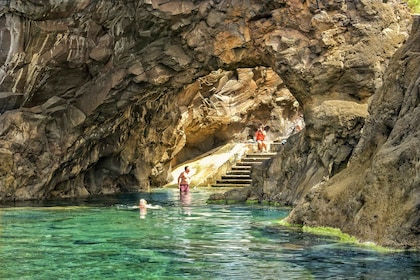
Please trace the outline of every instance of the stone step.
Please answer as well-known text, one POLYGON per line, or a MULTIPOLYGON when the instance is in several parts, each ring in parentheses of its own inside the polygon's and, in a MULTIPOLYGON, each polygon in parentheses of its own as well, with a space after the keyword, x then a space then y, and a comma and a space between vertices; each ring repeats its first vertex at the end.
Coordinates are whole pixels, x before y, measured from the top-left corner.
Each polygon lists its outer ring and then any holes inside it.
POLYGON ((217 180, 216 183, 219 184, 227 183, 228 184, 248 184, 252 182, 252 179, 223 179, 221 180, 217 180))
POLYGON ((239 169, 237 170, 231 170, 227 171, 226 175, 247 175, 249 176, 251 172, 251 170, 249 169, 239 169))
POLYGON ((232 188, 247 187, 251 185, 249 184, 238 184, 222 183, 218 183, 210 185, 213 187, 228 187, 232 188))
POLYGON ((235 188, 251 186, 250 185, 252 181, 251 174, 251 170, 253 165, 258 165, 274 156, 277 153, 251 153, 253 154, 248 154, 239 162, 228 171, 227 171, 225 175, 221 176, 221 179, 216 181, 216 183, 211 185, 213 187, 230 187, 235 188))
POLYGON ((225 174, 227 175, 222 175, 221 178, 222 180, 229 179, 247 179, 251 178, 250 175, 251 174, 239 174, 241 175, 235 174, 225 174))
POLYGON ((246 157, 242 159, 241 162, 261 162, 269 159, 272 157, 246 157))
POLYGON ((245 170, 250 171, 252 167, 251 165, 237 165, 231 168, 233 169, 230 169, 234 171, 245 170))
POLYGON ((238 166, 247 166, 251 167, 253 165, 258 165, 262 163, 262 161, 243 161, 239 162, 235 165, 238 166))
POLYGON ((247 157, 245 158, 244 158, 240 161, 242 162, 259 161, 261 162, 269 159, 272 157, 247 157))
POLYGON ((276 153, 268 152, 264 153, 254 153, 248 154, 244 157, 246 158, 250 157, 257 158, 270 158, 276 155, 276 153))

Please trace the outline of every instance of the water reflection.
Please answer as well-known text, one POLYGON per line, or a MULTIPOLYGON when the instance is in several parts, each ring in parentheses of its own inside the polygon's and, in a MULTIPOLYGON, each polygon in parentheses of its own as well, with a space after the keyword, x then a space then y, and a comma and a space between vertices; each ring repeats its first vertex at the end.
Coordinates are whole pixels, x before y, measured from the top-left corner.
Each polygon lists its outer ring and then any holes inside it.
POLYGON ((192 214, 191 205, 191 192, 180 192, 180 203, 182 211, 183 214, 190 215, 192 214))

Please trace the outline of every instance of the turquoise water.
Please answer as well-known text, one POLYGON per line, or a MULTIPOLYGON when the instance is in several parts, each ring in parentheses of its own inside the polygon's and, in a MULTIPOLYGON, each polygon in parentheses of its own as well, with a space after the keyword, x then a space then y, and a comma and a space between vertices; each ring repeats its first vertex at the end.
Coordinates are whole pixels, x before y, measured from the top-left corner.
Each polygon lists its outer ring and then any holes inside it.
POLYGON ((0 209, 1 216, 0 279, 420 279, 420 255, 416 253, 380 253, 366 248, 340 243, 334 238, 312 235, 293 229, 278 226, 275 222, 288 215, 289 209, 269 206, 223 205, 207 205, 205 201, 209 195, 205 190, 195 191, 181 201, 178 192, 172 189, 164 189, 153 192, 91 198, 84 200, 67 200, 56 202, 29 203, 0 209), (145 198, 150 204, 162 205, 163 209, 149 209, 141 215, 139 211, 128 208, 138 203, 138 198, 145 198))

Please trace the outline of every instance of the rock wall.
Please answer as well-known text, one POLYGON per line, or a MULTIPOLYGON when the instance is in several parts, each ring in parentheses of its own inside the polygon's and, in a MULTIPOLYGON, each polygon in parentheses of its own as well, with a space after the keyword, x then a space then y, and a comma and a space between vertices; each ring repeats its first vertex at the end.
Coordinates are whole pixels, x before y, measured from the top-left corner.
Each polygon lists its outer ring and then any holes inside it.
POLYGON ((240 14, 227 2, 204 1, 195 3, 190 1, 111 1, 105 0, 67 1, 51 1, 40 6, 35 2, 11 1, 0 6, 1 60, 0 79, 0 174, 1 200, 36 199, 131 191, 162 185, 168 181, 172 165, 232 140, 243 141, 260 121, 280 120, 272 125, 273 136, 284 136, 299 115, 297 102, 275 72, 255 61, 241 63, 241 57, 235 58, 226 54, 250 40, 245 24, 247 18, 263 6, 243 6, 240 14), (233 59, 231 67, 218 58, 233 59))
POLYGON ((386 246, 411 249, 420 247, 420 149, 419 145, 420 117, 420 16, 416 16, 410 38, 404 46, 398 51, 390 62, 385 75, 383 86, 373 97, 369 108, 370 114, 363 129, 362 137, 346 169, 328 181, 314 186, 293 211, 288 219, 292 223, 340 227, 344 231, 358 237, 363 241, 372 241, 386 246))
POLYGON ((390 58, 397 48, 406 40, 409 21, 408 16, 395 2, 381 3, 374 1, 320 1, 299 3, 293 1, 294 5, 281 8, 271 15, 285 28, 263 36, 272 47, 266 49, 269 55, 276 58, 276 68, 295 97, 301 102, 304 109, 305 129, 290 139, 280 155, 271 162, 254 171, 254 194, 261 199, 277 201, 292 205, 309 191, 317 183, 327 180, 345 168, 358 141, 367 115, 367 101, 382 84, 382 76, 390 58))
POLYGON ((0 6, 0 110, 0 196, 2 200, 35 199, 137 190, 166 183, 172 165, 231 140, 243 141, 257 123, 270 119, 273 137, 286 136, 300 115, 299 108, 290 93, 300 102, 306 128, 289 140, 282 153, 265 169, 256 172, 253 193, 260 198, 293 204, 307 194, 309 190, 344 170, 361 136, 361 131, 367 114, 367 101, 382 85, 384 71, 392 55, 406 40, 412 20, 406 8, 398 1, 293 0, 261 1, 214 0, 202 1, 183 0, 165 1, 160 0, 130 1, 118 0, 50 1, 41 5, 36 1, 11 0, 0 6))

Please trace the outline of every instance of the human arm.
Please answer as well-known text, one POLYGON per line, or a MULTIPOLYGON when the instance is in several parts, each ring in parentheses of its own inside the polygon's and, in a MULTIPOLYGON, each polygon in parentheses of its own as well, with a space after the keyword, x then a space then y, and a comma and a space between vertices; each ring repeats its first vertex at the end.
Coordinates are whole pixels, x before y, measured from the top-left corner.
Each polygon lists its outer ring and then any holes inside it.
POLYGON ((178 180, 178 186, 180 186, 182 184, 189 184, 190 178, 190 176, 186 173, 188 172, 184 171, 179 175, 178 180))
POLYGON ((182 181, 182 177, 183 173, 182 171, 181 173, 178 177, 177 184, 178 182, 178 187, 179 187, 182 181))

